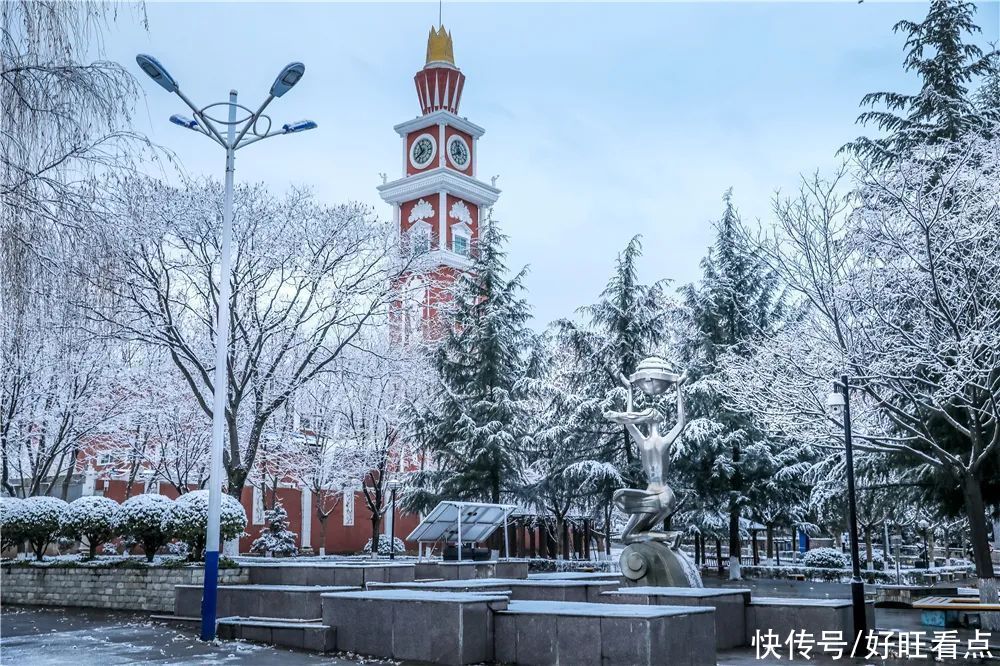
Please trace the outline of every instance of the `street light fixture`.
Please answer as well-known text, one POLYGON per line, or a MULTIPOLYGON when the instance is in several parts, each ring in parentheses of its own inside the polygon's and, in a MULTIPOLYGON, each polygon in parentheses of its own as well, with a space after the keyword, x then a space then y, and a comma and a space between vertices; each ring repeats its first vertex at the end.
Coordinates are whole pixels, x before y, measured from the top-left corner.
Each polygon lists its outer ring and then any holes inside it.
POLYGON ((933 558, 932 558, 929 546, 929 538, 930 524, 926 519, 921 519, 917 524, 924 542, 925 562, 925 568, 929 570, 933 568, 933 558))
MULTIPOLYGON (((207 136, 225 149, 226 156, 220 279, 217 317, 214 383, 212 452, 209 482, 209 506, 207 524, 204 585, 203 589, 201 639, 207 641, 215 638, 216 624, 221 502, 223 470, 223 438, 225 430, 225 412, 227 393, 227 361, 229 330, 229 303, 231 299, 231 250, 234 164, 236 150, 261 140, 292 132, 285 130, 271 130, 271 118, 262 113, 270 102, 288 92, 301 78, 305 70, 304 64, 296 62, 287 65, 272 85, 269 95, 255 112, 237 103, 237 91, 231 89, 228 102, 218 102, 202 107, 195 106, 184 94, 163 65, 151 55, 138 54, 136 60, 141 69, 168 92, 177 94, 194 113, 193 119, 175 113, 170 118, 171 122, 207 136), (228 119, 215 118, 209 111, 220 106, 228 107, 228 119), (256 125, 266 119, 266 129, 262 133, 256 125), (236 117, 240 111, 248 114, 241 118, 236 117)), ((316 128, 316 122, 299 120, 296 131, 316 128)))
POLYGON ((864 584, 861 574, 859 547, 857 510, 850 405, 850 386, 848 376, 842 375, 839 382, 834 381, 834 391, 828 395, 826 403, 831 414, 836 419, 842 416, 845 436, 845 461, 847 473, 849 510, 849 520, 852 574, 851 588, 854 629, 856 636, 867 634, 867 621, 865 607, 864 584))
POLYGON ((395 560, 395 524, 396 506, 397 492, 402 484, 397 478, 393 477, 388 481, 391 497, 390 522, 390 560, 395 560))

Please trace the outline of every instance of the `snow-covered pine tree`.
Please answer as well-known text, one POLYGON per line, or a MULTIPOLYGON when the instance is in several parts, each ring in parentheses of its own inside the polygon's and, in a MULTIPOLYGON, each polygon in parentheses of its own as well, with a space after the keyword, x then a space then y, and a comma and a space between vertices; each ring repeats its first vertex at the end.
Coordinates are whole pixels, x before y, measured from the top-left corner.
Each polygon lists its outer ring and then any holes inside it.
POLYGON ((555 518, 555 538, 558 552, 568 559, 569 547, 564 532, 567 516, 572 512, 598 518, 603 516, 602 498, 610 491, 621 486, 622 481, 613 450, 608 450, 612 440, 606 436, 603 429, 593 429, 591 424, 603 418, 604 396, 596 398, 588 393, 592 375, 591 368, 577 361, 574 351, 555 329, 533 338, 528 356, 528 368, 524 382, 530 435, 526 448, 526 467, 523 494, 526 504, 555 518))
POLYGON ((775 275, 740 241, 742 225, 729 189, 724 196, 725 211, 716 225, 716 239, 702 263, 703 276, 697 285, 689 284, 682 289, 687 320, 681 340, 681 361, 691 378, 685 392, 688 400, 689 426, 676 453, 685 484, 694 490, 694 496, 715 506, 728 505, 729 529, 730 579, 740 579, 740 521, 749 499, 756 494, 758 502, 766 484, 785 466, 795 462, 781 459, 781 454, 754 425, 749 414, 733 412, 725 406, 722 366, 729 354, 748 354, 745 343, 771 331, 781 312, 781 300, 775 275))
POLYGON ((499 502, 520 484, 522 469, 521 449, 526 430, 523 401, 517 387, 525 372, 524 350, 530 334, 525 324, 530 316, 528 303, 520 296, 526 268, 509 277, 503 247, 507 239, 492 219, 484 219, 471 268, 456 284, 453 294, 452 324, 433 355, 438 387, 433 400, 410 417, 411 429, 429 456, 432 468, 415 476, 415 487, 408 497, 408 506, 427 510, 442 499, 499 502))
POLYGON ((969 86, 977 77, 988 74, 995 65, 992 54, 986 54, 976 45, 964 41, 982 30, 974 21, 975 3, 964 0, 932 0, 925 20, 919 23, 901 19, 893 28, 894 32, 904 31, 907 35, 904 69, 918 73, 922 88, 915 94, 892 92, 872 92, 862 98, 861 105, 872 109, 862 113, 857 120, 861 125, 873 124, 886 135, 878 138, 860 137, 840 148, 869 161, 876 166, 885 166, 909 155, 915 146, 959 139, 965 132, 984 128, 984 118, 981 108, 970 93, 969 86))
MULTIPOLYGON (((560 320, 552 326, 562 339, 560 344, 572 351, 575 368, 581 383, 575 389, 577 429, 599 439, 597 446, 602 453, 598 462, 617 466, 619 473, 616 478, 605 474, 606 482, 602 484, 600 501, 606 533, 611 531, 613 491, 621 486, 642 487, 645 482, 635 447, 625 428, 608 422, 603 414, 610 409, 622 409, 625 404, 625 391, 620 378, 630 376, 643 358, 657 352, 668 336, 670 305, 664 293, 664 280, 645 285, 638 279, 638 263, 642 255, 641 238, 635 235, 617 257, 613 273, 596 302, 577 309, 580 321, 560 320)), ((610 553, 610 540, 606 540, 607 552, 610 553)), ((641 401, 643 397, 637 393, 636 398, 641 401)))
MULTIPOLYGON (((578 361, 589 369, 591 380, 588 393, 608 403, 604 409, 614 405, 618 408, 625 404, 624 391, 620 378, 631 376, 641 360, 650 355, 666 340, 668 311, 662 280, 648 285, 639 282, 637 265, 642 253, 641 237, 635 235, 617 257, 614 272, 595 303, 579 308, 577 312, 585 320, 583 325, 565 320, 556 323, 562 334, 575 351, 578 361)), ((603 418, 603 410, 592 415, 595 429, 607 432, 614 440, 614 449, 622 460, 623 475, 631 485, 642 485, 642 472, 634 445, 624 427, 611 424, 603 418)))
POLYGON ((289 519, 287 513, 279 501, 275 501, 273 508, 265 511, 266 526, 262 529, 259 536, 251 545, 251 551, 260 554, 268 554, 291 555, 296 553, 298 549, 295 541, 297 534, 289 530, 289 519))

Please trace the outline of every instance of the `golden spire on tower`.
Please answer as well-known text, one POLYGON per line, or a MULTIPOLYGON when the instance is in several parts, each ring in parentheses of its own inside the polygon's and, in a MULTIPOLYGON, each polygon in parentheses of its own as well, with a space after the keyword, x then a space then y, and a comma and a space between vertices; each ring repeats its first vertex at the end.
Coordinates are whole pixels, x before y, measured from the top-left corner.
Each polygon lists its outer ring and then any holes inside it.
POLYGON ((453 51, 453 44, 451 36, 445 29, 442 24, 436 29, 431 27, 428 39, 426 57, 426 65, 435 62, 445 62, 455 66, 453 51))

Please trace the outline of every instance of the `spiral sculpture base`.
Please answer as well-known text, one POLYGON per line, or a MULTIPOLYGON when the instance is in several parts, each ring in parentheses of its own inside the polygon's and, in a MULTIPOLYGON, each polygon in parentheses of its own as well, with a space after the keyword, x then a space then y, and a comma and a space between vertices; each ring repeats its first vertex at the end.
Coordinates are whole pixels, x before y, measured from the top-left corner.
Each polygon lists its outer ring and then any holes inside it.
POLYGON ((648 541, 629 545, 623 551, 620 557, 620 568, 628 586, 684 587, 699 588, 704 587, 700 574, 691 560, 682 552, 671 549, 666 543, 655 541, 648 541))

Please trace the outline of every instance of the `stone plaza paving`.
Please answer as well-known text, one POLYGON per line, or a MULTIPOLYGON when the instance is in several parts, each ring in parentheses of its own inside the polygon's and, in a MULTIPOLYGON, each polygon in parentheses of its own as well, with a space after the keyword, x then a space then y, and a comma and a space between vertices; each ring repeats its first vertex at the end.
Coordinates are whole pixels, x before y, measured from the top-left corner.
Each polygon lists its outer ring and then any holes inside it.
MULTIPOLYGON (((0 615, 0 661, 25 666, 53 666, 89 664, 114 665, 140 663, 169 664, 175 666, 202 664, 245 664, 252 666, 279 664, 283 666, 398 663, 338 654, 322 655, 244 642, 217 641, 208 645, 197 640, 197 629, 193 627, 178 627, 150 620, 147 614, 75 608, 64 609, 15 606, 4 606, 0 615)), ((879 627, 913 631, 920 630, 919 615, 908 611, 877 609, 879 627)), ((758 660, 752 647, 718 652, 718 664, 729 666, 748 666, 752 664, 788 664, 787 660, 758 660)), ((863 664, 874 662, 864 659, 835 661, 821 657, 808 663, 831 664, 863 664)), ((892 665, 907 663, 897 660, 892 665)))
MULTIPOLYGON (((843 584, 761 580, 733 582, 707 577, 707 588, 626 587, 612 574, 534 574, 525 578, 451 576, 446 580, 412 580, 413 564, 381 569, 375 564, 361 576, 357 566, 288 564, 254 567, 249 579, 266 582, 220 586, 220 640, 206 645, 196 640, 200 602, 199 586, 179 585, 176 589, 174 614, 155 616, 103 610, 19 606, 5 603, 0 621, 0 662, 21 664, 228 663, 379 663, 382 658, 397 663, 479 664, 494 663, 601 665, 787 663, 789 659, 761 659, 752 642, 755 631, 850 629, 849 587, 843 584), (365 582, 365 586, 329 585, 335 582, 365 582), (299 584, 276 584, 289 578, 299 584)), ((872 624, 883 630, 930 633, 915 610, 879 609, 872 624)), ((810 663, 837 661, 816 650, 810 663)), ((837 663, 904 663, 860 658, 837 663)), ((493 567, 464 570, 483 576, 497 573, 493 567)), ((972 637, 971 631, 958 631, 961 641, 972 637)))

